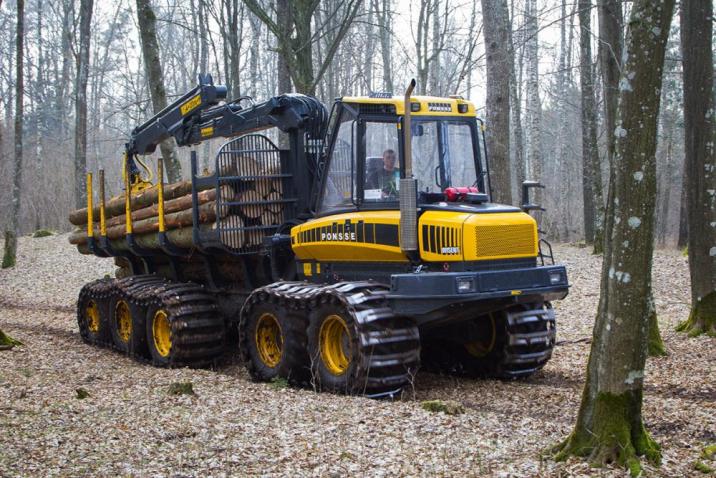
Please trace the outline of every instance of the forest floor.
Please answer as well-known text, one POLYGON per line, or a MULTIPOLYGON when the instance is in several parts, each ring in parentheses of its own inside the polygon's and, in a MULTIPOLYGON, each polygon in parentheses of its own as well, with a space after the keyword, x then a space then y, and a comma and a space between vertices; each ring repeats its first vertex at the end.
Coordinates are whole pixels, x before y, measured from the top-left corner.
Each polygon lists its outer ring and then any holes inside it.
MULTIPOLYGON (((421 373, 405 398, 395 401, 339 396, 252 382, 240 364, 228 364, 213 370, 157 369, 113 352, 84 345, 78 333, 74 309, 77 293, 84 283, 113 272, 112 261, 79 255, 64 235, 44 238, 20 238, 17 269, 0 271, 0 328, 26 345, 0 352, 0 476, 477 476, 625 476, 624 470, 591 468, 579 459, 558 464, 540 454, 571 432, 579 404, 599 290, 600 258, 590 255, 589 249, 567 246, 555 246, 556 258, 567 265, 573 287, 567 299, 555 305, 558 319, 558 345, 550 363, 531 379, 513 382, 477 380, 421 373), (422 410, 421 400, 457 400, 466 412, 455 416, 422 410), (191 381, 196 395, 171 395, 166 392, 173 382, 191 381), (89 397, 78 400, 77 388, 87 390, 89 397)), ((670 355, 648 360, 643 411, 647 427, 664 451, 661 468, 645 467, 649 476, 704 476, 692 468, 704 445, 716 443, 716 338, 689 338, 673 331, 676 324, 688 316, 689 278, 686 259, 676 251, 657 251, 654 264, 654 291, 662 333, 670 355)))

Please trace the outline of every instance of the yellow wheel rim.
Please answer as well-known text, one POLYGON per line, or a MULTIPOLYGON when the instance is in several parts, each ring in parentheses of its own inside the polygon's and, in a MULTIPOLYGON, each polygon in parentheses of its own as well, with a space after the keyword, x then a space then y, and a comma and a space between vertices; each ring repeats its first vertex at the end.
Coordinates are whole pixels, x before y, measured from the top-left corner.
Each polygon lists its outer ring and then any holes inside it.
POLYGON ((319 341, 321 358, 328 371, 334 375, 343 375, 349 367, 352 354, 350 335, 347 325, 344 319, 337 315, 330 315, 322 323, 319 333, 319 341))
POLYGON ((119 338, 124 342, 129 342, 132 331, 132 321, 129 306, 125 300, 119 300, 115 307, 115 314, 117 330, 119 338))
POLYGON ((160 309, 154 314, 152 326, 153 339, 156 351, 163 357, 167 357, 169 355, 171 348, 171 328, 168 316, 165 311, 160 309))
POLYGON ((273 314, 265 313, 259 317, 256 327, 255 338, 257 350, 261 361, 267 366, 273 368, 279 364, 282 358, 283 340, 282 332, 277 318, 273 314))
POLYGON ((99 308, 97 304, 94 300, 90 300, 87 304, 85 310, 85 315, 86 317, 88 330, 93 333, 98 333, 100 326, 100 319, 99 308))
POLYGON ((494 349, 497 333, 493 314, 489 314, 490 326, 490 330, 487 336, 482 340, 465 343, 464 346, 467 352, 474 357, 479 358, 486 356, 494 349))

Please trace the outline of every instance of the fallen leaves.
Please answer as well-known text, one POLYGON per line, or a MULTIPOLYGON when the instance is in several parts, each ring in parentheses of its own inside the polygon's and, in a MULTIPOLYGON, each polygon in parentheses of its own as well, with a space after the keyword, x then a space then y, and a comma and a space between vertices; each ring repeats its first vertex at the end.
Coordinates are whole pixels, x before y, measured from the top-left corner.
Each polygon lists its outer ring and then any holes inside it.
MULTIPOLYGON (((0 271, 0 328, 26 345, 0 353, 0 471, 15 476, 346 476, 499 476, 508 477, 571 476, 624 476, 623 470, 608 468, 597 472, 581 459, 558 464, 540 454, 571 432, 579 405, 599 290, 600 258, 590 255, 590 248, 555 246, 555 256, 567 265, 572 287, 568 298, 556 304, 559 344, 546 368, 528 380, 513 382, 469 379, 419 372, 412 388, 402 400, 392 401, 340 396, 253 382, 240 364, 228 363, 215 370, 161 369, 138 363, 118 353, 82 344, 77 329, 73 303, 82 284, 113 271, 112 260, 78 255, 62 235, 38 239, 20 238, 17 269, 0 271), (458 402, 464 414, 426 413, 422 401, 458 402), (168 395, 172 383, 190 383, 197 395, 168 395), (78 388, 87 389, 92 398, 77 400, 78 388)), ((686 259, 675 251, 656 251, 653 282, 661 330, 670 355, 647 361, 644 411, 646 425, 665 453, 661 468, 645 467, 649 476, 695 476, 695 461, 713 467, 713 463, 700 457, 703 447, 716 442, 716 348, 711 337, 691 339, 673 331, 677 323, 688 316, 689 286, 686 259)))

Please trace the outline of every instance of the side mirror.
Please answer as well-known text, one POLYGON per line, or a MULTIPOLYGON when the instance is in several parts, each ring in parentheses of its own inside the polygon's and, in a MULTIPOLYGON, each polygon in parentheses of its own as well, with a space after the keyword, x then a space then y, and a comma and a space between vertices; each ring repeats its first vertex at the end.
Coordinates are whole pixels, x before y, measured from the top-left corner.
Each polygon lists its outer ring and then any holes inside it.
POLYGON ((533 210, 545 211, 546 210, 540 205, 530 203, 529 190, 532 188, 545 188, 544 185, 537 181, 527 180, 522 182, 522 203, 521 208, 524 212, 528 213, 533 210))

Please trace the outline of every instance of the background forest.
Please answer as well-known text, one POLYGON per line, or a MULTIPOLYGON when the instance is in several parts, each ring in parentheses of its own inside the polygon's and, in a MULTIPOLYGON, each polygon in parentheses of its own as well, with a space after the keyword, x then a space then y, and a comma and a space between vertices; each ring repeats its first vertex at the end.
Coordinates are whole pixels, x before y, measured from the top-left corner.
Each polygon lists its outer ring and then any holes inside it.
MULTIPOLYGON (((40 228, 68 230, 67 213, 81 199, 82 185, 76 183, 76 171, 107 169, 109 194, 119 193, 120 150, 130 131, 153 114, 151 82, 144 64, 145 55, 157 55, 167 102, 191 88, 200 72, 212 72, 216 83, 229 85, 231 96, 249 95, 260 100, 290 90, 313 93, 328 105, 335 96, 383 91, 401 94, 410 77, 417 78, 419 92, 436 95, 460 94, 476 102, 480 116, 486 117, 486 34, 507 41, 510 66, 494 73, 510 92, 509 148, 493 151, 493 175, 506 170, 500 156, 509 155, 511 195, 498 192, 497 199, 519 203, 518 183, 525 177, 540 180, 548 186, 542 201, 548 211, 542 226, 553 240, 570 241, 584 240, 585 196, 583 174, 582 122, 594 115, 602 184, 608 175, 602 80, 598 58, 597 8, 591 2, 559 0, 513 0, 506 2, 447 0, 366 0, 299 2, 280 0, 183 0, 95 2, 88 0, 29 0, 25 3, 23 157, 19 233, 27 233, 40 228), (147 12, 155 14, 158 51, 142 49, 139 18, 147 18, 147 12), (581 77, 585 73, 596 107, 590 115, 582 116, 581 77), (310 29, 285 37, 283 25, 308 14, 310 29), (83 109, 77 100, 79 93, 86 103, 86 159, 78 145, 83 109), (592 21, 588 44, 580 43, 580 12, 592 21), (507 11, 492 7, 486 23, 481 6, 507 3, 507 11), (81 49, 86 43, 89 53, 84 80, 81 49), (586 51, 591 61, 579 62, 586 51), (146 9, 138 18, 137 8, 146 9), (86 97, 81 92, 86 81, 86 97)), ((684 243, 683 146, 682 94, 678 23, 674 22, 667 51, 657 153, 658 185, 656 244, 667 246, 684 243)), ((16 74, 16 0, 0 1, 0 153, 0 207, 9 211, 12 193, 16 74)), ((206 166, 217 144, 200 146, 199 155, 206 166)), ((188 174, 188 151, 176 151, 185 178, 188 174)), ((488 128, 500 129, 504 121, 487 117, 488 128)), ((10 215, 1 216, 0 225, 5 230, 10 215)))

